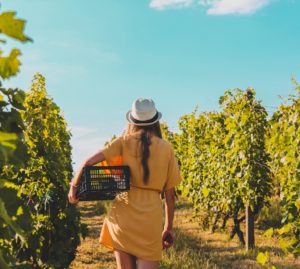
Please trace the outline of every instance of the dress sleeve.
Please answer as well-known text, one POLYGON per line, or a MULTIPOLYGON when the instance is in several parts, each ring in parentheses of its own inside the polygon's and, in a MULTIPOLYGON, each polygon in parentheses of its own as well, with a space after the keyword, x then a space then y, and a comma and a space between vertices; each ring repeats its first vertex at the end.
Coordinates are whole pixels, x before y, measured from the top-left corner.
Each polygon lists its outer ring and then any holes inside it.
POLYGON ((166 190, 170 189, 174 187, 180 183, 182 179, 181 176, 177 160, 175 156, 173 148, 171 148, 170 161, 169 159, 168 167, 167 180, 164 187, 164 190, 166 190))
POLYGON ((105 159, 108 163, 114 159, 115 157, 123 155, 122 154, 122 137, 119 137, 110 142, 104 147, 100 150, 103 154, 105 158, 105 159))

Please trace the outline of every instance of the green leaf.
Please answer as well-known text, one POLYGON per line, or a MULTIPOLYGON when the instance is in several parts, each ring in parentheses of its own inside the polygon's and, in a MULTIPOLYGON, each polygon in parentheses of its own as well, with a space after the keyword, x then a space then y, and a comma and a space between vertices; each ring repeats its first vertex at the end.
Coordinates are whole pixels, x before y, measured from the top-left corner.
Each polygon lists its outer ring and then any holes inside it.
POLYGON ((16 12, 4 12, 0 14, 0 33, 4 34, 8 36, 23 42, 30 41, 32 40, 28 36, 24 35, 24 29, 26 21, 22 19, 19 19, 15 18, 16 12))
POLYGON ((0 217, 16 232, 19 236, 22 242, 26 242, 26 235, 22 228, 18 226, 16 222, 15 223, 9 215, 6 209, 4 201, 0 198, 0 213, 1 211, 0 217))
POLYGON ((204 187, 202 188, 202 192, 205 198, 209 195, 210 191, 208 188, 204 187))
POLYGON ((279 241, 279 243, 282 249, 286 252, 288 252, 289 244, 285 239, 281 238, 279 241))
POLYGON ((278 233, 281 235, 286 234, 290 232, 291 226, 290 224, 287 224, 282 227, 283 228, 278 229, 278 233))
POLYGON ((274 230, 275 229, 271 228, 269 229, 266 231, 265 231, 264 235, 268 238, 272 238, 274 231, 274 230))
POLYGON ((0 143, 10 141, 16 141, 18 137, 17 136, 15 133, 9 133, 0 131, 0 143))
POLYGON ((8 157, 8 154, 15 150, 16 148, 16 141, 18 138, 16 134, 15 133, 11 133, 3 132, 0 131, 0 161, 3 157, 5 161, 6 161, 8 157))
POLYGON ((297 201, 295 201, 295 205, 299 211, 300 209, 300 199, 299 197, 297 201))
POLYGON ((12 76, 14 76, 19 72, 19 68, 21 64, 18 58, 21 54, 20 50, 16 49, 14 49, 10 52, 9 56, 3 57, 2 54, 1 50, 0 52, 0 76, 4 79, 6 79, 12 76))
POLYGON ((24 213, 22 206, 19 206, 17 210, 16 215, 17 216, 23 215, 24 213))
POLYGON ((259 252, 259 254, 257 256, 257 262, 262 265, 266 265, 265 264, 267 261, 269 257, 269 253, 268 252, 262 253, 264 252, 259 252))

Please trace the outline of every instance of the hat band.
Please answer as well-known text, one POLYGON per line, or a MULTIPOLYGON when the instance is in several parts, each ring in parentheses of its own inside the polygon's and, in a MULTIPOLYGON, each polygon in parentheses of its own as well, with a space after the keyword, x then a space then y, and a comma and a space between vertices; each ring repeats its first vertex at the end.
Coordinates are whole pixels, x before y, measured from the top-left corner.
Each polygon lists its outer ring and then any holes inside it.
POLYGON ((157 120, 159 116, 159 114, 157 111, 154 117, 150 119, 145 121, 141 121, 134 118, 133 117, 131 114, 130 112, 130 118, 133 123, 138 124, 142 124, 149 123, 153 122, 157 120))

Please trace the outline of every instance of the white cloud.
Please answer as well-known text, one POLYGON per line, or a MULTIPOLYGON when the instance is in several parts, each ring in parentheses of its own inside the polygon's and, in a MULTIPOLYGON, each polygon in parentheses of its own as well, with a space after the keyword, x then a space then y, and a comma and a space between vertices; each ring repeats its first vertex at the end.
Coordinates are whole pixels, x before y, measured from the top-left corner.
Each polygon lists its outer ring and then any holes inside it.
MULTIPOLYGON (((242 15, 251 14, 257 11, 265 6, 273 0, 198 0, 199 4, 208 8, 207 14, 212 15, 219 15, 238 14, 242 15)), ((159 10, 163 10, 167 8, 181 8, 188 7, 192 6, 195 1, 193 0, 150 0, 150 7, 159 10)))
POLYGON ((208 6, 207 14, 214 15, 240 14, 251 14, 255 12, 270 3, 271 0, 200 0, 199 2, 201 5, 208 6))
POLYGON ((155 9, 162 10, 168 8, 178 8, 187 7, 191 6, 194 0, 151 0, 150 5, 150 7, 155 9))

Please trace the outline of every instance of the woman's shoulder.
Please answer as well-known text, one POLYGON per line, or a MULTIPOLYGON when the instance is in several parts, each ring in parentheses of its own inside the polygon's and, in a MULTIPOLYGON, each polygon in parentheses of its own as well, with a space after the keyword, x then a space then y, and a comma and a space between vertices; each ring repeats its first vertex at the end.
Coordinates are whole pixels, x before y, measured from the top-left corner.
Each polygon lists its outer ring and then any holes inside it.
POLYGON ((162 138, 155 136, 154 140, 156 140, 159 145, 159 149, 160 148, 166 151, 171 151, 173 148, 172 144, 168 141, 162 138))
POLYGON ((124 134, 119 137, 119 140, 120 138, 123 142, 135 140, 139 140, 140 139, 140 135, 135 133, 131 134, 124 134))
MULTIPOLYGON (((140 144, 140 134, 133 133, 135 134, 126 134, 115 138, 123 142, 125 146, 126 145, 135 146, 140 144)), ((152 143, 151 143, 153 146, 158 145, 160 149, 161 150, 168 151, 172 151, 173 147, 171 143, 168 141, 164 139, 154 135, 151 138, 152 143)))

